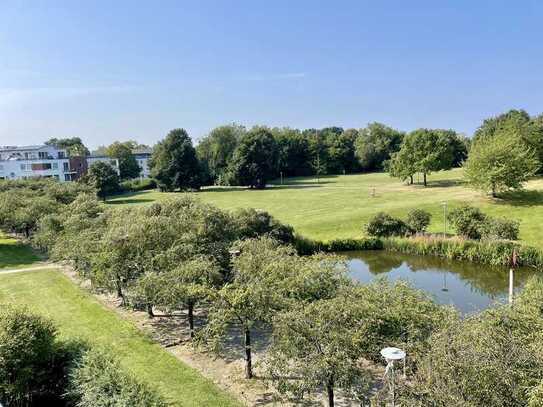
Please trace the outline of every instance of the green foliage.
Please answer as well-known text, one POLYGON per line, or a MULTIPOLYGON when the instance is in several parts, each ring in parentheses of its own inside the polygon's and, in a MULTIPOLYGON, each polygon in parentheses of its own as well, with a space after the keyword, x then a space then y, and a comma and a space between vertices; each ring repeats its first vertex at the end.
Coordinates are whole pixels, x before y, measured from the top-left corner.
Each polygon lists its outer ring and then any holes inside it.
POLYGON ((138 144, 134 141, 120 142, 116 141, 106 148, 106 153, 109 157, 117 159, 119 163, 119 170, 121 179, 126 180, 136 178, 140 175, 141 170, 133 153, 138 144))
POLYGON ((308 138, 303 135, 298 129, 284 128, 273 128, 271 131, 277 143, 279 153, 278 164, 279 171, 283 172, 283 176, 304 176, 312 174, 311 159, 311 155, 308 138))
POLYGON ((418 364, 418 369, 409 386, 404 389, 403 401, 406 405, 429 406, 527 406, 531 395, 537 398, 537 387, 543 378, 543 353, 541 353, 541 337, 540 333, 543 328, 543 319, 541 313, 541 287, 543 282, 539 278, 529 282, 527 288, 514 306, 500 306, 463 320, 451 319, 445 328, 436 332, 431 338, 428 351, 418 364))
POLYGON ((368 235, 373 236, 381 237, 396 236, 401 236, 409 233, 409 228, 403 220, 399 219, 391 216, 384 212, 380 212, 371 218, 365 226, 365 231, 368 235))
POLYGON ((481 137, 473 143, 468 159, 464 166, 464 172, 467 182, 474 188, 486 193, 490 192, 494 196, 500 192, 522 189, 523 183, 536 173, 541 164, 532 148, 528 146, 516 135, 503 130, 491 137, 481 137))
POLYGON ((44 384, 48 383, 54 361, 56 329, 50 321, 31 313, 26 308, 19 308, 3 305, 0 309, 0 401, 8 406, 25 406, 31 404, 32 399, 51 389, 43 389, 44 384))
POLYGON ((247 186, 260 189, 265 188, 267 182, 276 176, 278 172, 278 153, 277 144, 272 134, 268 129, 261 127, 255 127, 242 136, 229 164, 229 175, 232 184, 247 186))
POLYGON ((60 149, 66 149, 69 157, 86 156, 90 155, 88 148, 83 144, 82 140, 78 137, 71 138, 66 138, 62 139, 52 138, 45 142, 46 145, 50 145, 60 149))
POLYGON ((149 165, 152 177, 155 178, 159 186, 162 190, 171 191, 178 189, 183 190, 196 190, 200 188, 202 184, 202 171, 191 139, 184 129, 174 129, 169 132, 165 139, 161 141, 155 146, 149 165))
POLYGON ((357 158, 363 171, 368 171, 383 170, 385 161, 389 160, 392 154, 399 151, 405 134, 380 123, 374 122, 369 124, 366 128, 360 130, 355 145, 357 158))
POLYGON ((120 192, 120 180, 118 175, 114 168, 109 163, 99 161, 92 164, 89 168, 87 173, 83 179, 83 182, 95 188, 99 197, 105 200, 106 197, 114 194, 120 192))
POLYGON ((421 233, 425 232, 430 223, 431 219, 431 215, 429 212, 419 209, 412 209, 408 214, 406 223, 411 230, 417 233, 421 233))
POLYGON ((246 132, 245 127, 236 124, 232 124, 218 127, 212 130, 208 135, 201 139, 196 148, 197 155, 202 164, 205 168, 208 177, 207 181, 213 184, 226 185, 228 180, 227 171, 228 165, 239 142, 239 141, 246 132))
POLYGON ((480 239, 483 226, 486 223, 487 219, 486 215, 478 208, 467 205, 463 205, 450 211, 447 217, 452 226, 455 228, 457 234, 470 239, 480 239))
POLYGON ((128 180, 121 182, 120 186, 122 191, 127 192, 136 192, 148 190, 152 190, 158 188, 155 180, 147 178, 142 179, 138 179, 134 179, 128 180))
POLYGON ((260 211, 250 208, 248 209, 240 209, 234 212, 233 215, 234 222, 236 226, 238 236, 240 239, 247 238, 255 238, 259 236, 268 236, 282 243, 292 243, 294 240, 294 231, 292 227, 283 224, 278 221, 268 213, 264 211, 260 211))
POLYGON ((92 350, 85 353, 70 374, 70 387, 67 395, 74 400, 75 406, 80 407, 164 407, 168 405, 155 389, 146 384, 124 369, 111 353, 101 350, 92 350))
POLYGON ((487 240, 518 240, 520 222, 504 218, 493 218, 487 216, 486 220, 482 226, 481 233, 481 238, 487 240))

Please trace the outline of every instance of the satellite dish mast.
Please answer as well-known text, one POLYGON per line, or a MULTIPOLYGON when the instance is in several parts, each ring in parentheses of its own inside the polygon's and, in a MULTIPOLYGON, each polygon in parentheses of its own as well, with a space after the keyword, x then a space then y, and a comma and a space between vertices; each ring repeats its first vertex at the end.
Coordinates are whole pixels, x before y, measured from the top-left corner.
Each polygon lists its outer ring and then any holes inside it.
POLYGON ((394 361, 403 361, 403 376, 405 379, 405 364, 406 352, 398 348, 392 347, 387 347, 382 349, 380 353, 387 363, 384 376, 385 381, 389 383, 390 390, 392 399, 392 407, 396 406, 395 405, 395 382, 394 361))

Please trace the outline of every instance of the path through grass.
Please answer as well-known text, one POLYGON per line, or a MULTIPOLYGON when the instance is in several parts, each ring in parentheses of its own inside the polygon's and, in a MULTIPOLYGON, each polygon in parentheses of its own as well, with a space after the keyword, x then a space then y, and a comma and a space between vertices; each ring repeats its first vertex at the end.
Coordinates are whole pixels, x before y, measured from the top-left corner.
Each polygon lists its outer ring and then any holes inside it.
MULTIPOLYGON (((539 228, 543 221, 543 179, 537 179, 529 182, 526 191, 508 195, 504 198, 494 200, 465 187, 462 182, 462 169, 433 173, 429 178, 430 184, 426 189, 421 185, 408 186, 384 173, 377 173, 322 177, 319 184, 313 177, 286 179, 284 185, 277 185, 264 190, 249 190, 241 188, 208 188, 193 195, 225 209, 248 207, 267 210, 280 220, 295 227, 296 231, 312 238, 325 240, 358 237, 362 236, 362 226, 371 216, 380 211, 385 211, 398 216, 405 216, 410 209, 417 208, 428 210, 433 216, 429 231, 440 232, 444 230, 444 215, 442 202, 446 202, 449 209, 465 202, 481 207, 483 211, 491 215, 521 220, 521 239, 527 243, 543 248, 543 239, 539 228)), ((123 205, 144 204, 180 194, 161 193, 153 191, 120 196, 108 202, 123 205)))

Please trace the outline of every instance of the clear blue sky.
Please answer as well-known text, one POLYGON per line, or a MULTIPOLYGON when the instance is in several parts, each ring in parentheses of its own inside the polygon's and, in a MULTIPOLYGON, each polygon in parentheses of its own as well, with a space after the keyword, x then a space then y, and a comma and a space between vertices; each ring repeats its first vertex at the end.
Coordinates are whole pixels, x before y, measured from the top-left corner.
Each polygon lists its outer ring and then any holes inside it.
POLYGON ((117 140, 132 139, 151 144, 163 137, 170 128, 185 127, 195 140, 217 125, 232 122, 306 128, 334 125, 358 128, 376 120, 407 131, 419 127, 451 128, 470 134, 484 118, 511 108, 524 108, 533 114, 543 112, 543 2, 539 1, 335 1, 155 1, 119 0, 21 1, 1 0, 0 5, 0 145, 39 143, 51 137, 81 137, 91 147, 117 140))

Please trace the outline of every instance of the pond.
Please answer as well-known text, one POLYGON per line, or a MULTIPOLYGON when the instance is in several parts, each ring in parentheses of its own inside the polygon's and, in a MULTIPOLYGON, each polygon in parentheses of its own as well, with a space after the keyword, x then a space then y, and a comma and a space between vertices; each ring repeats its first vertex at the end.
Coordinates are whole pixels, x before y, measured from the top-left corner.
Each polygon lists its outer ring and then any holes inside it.
MULTIPOLYGON (((347 257, 352 279, 365 283, 381 276, 391 280, 403 279, 409 281, 414 287, 422 289, 430 293, 436 301, 442 304, 453 305, 464 314, 474 313, 500 302, 506 302, 508 297, 509 275, 508 269, 465 262, 449 261, 430 256, 414 256, 384 251, 341 252, 341 255, 347 257)), ((528 268, 515 270, 514 286, 516 291, 520 290, 528 279, 533 275, 537 274, 538 270, 528 268)))

